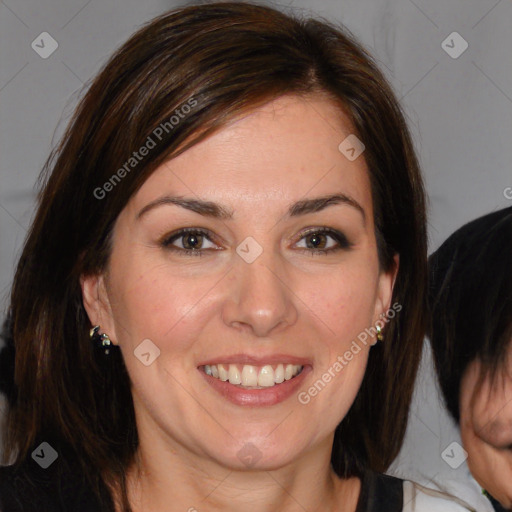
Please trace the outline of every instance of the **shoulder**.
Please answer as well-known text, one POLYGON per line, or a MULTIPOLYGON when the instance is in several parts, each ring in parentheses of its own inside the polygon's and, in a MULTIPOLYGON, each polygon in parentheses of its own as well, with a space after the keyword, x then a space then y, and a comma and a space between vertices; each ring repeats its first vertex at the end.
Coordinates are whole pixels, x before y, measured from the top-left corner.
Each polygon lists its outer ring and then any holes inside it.
POLYGON ((37 498, 44 502, 45 486, 33 481, 26 469, 25 465, 19 466, 4 466, 0 467, 0 512, 23 512, 35 510, 34 500, 37 498))
POLYGON ((56 499, 57 481, 55 473, 39 471, 29 463, 34 461, 27 460, 18 465, 4 466, 0 467, 0 512, 36 512, 40 510, 51 512, 59 510, 56 499))
POLYGON ((476 509, 461 499, 453 496, 445 492, 425 487, 417 483, 410 481, 403 481, 403 512, 477 512, 476 509))
POLYGON ((361 479, 361 487, 360 496, 356 512, 402 512, 403 498, 403 481, 398 478, 383 474, 367 470, 361 479))
POLYGON ((414 482, 379 473, 367 471, 362 479, 361 492, 357 512, 478 512, 464 501, 445 492, 428 488, 414 482))
POLYGON ((60 512, 64 510, 71 510, 75 512, 89 512, 99 510, 97 503, 88 487, 84 485, 80 475, 75 472, 68 466, 54 464, 44 470, 29 457, 18 465, 0 466, 0 512, 42 512, 60 512))

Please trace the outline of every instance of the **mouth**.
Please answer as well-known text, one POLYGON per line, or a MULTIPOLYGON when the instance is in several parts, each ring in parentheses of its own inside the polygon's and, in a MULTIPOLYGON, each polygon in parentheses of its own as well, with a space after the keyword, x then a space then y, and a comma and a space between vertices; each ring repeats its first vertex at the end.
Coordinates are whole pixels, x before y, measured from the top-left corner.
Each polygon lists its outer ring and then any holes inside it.
POLYGON ((258 366, 245 364, 241 365, 224 363, 224 364, 203 365, 200 368, 205 374, 223 382, 228 382, 232 385, 245 389, 264 389, 273 387, 296 378, 303 370, 305 366, 288 363, 281 363, 273 365, 267 364, 258 366))
POLYGON ((254 358, 242 355, 230 357, 227 361, 206 361, 197 368, 204 379, 219 395, 236 405, 249 406, 272 406, 284 401, 298 393, 299 387, 303 385, 307 376, 312 370, 312 363, 305 359, 288 356, 271 356, 267 359, 263 358, 254 358))

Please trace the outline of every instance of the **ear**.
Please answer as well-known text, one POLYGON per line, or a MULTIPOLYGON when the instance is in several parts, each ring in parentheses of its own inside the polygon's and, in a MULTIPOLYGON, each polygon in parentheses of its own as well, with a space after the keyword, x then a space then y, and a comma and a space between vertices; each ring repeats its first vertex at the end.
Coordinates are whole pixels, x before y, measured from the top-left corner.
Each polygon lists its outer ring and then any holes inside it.
POLYGON ((116 344, 115 326, 114 322, 105 280, 105 276, 103 274, 99 275, 91 275, 87 276, 81 275, 80 282, 82 293, 82 298, 84 306, 92 326, 100 325, 100 333, 107 333, 113 344, 116 344))
POLYGON ((393 291, 399 267, 399 255, 398 253, 393 256, 394 263, 388 271, 382 271, 379 276, 379 280, 377 288, 377 292, 374 315, 374 324, 385 315, 390 308, 393 294, 393 291))

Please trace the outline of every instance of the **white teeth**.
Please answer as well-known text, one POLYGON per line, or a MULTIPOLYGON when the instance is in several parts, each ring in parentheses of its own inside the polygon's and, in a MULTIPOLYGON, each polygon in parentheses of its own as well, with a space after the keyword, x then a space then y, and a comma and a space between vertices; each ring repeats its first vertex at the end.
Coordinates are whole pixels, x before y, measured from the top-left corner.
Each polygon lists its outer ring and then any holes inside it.
POLYGON ((204 365, 204 372, 209 375, 222 381, 227 381, 234 385, 240 385, 250 388, 258 388, 271 387, 275 385, 291 379, 296 376, 302 371, 303 367, 299 365, 287 364, 278 364, 275 368, 271 365, 266 365, 259 367, 252 365, 241 365, 241 372, 238 365, 234 364, 220 364, 216 365, 204 365))
POLYGON ((228 374, 229 382, 232 384, 241 384, 241 376, 236 365, 230 364, 229 367, 228 374))
POLYGON ((251 365, 244 365, 242 370, 241 383, 244 386, 258 386, 258 376, 257 371, 255 367, 251 365))
POLYGON ((264 387, 269 387, 275 385, 274 376, 274 371, 271 365, 265 365, 260 371, 258 377, 258 385, 264 387))
POLYGON ((294 369, 294 365, 288 364, 287 366, 286 364, 284 375, 285 380, 289 380, 292 378, 294 369))
POLYGON ((274 374, 274 379, 275 383, 282 383, 284 380, 284 369, 283 364, 279 364, 276 369, 275 373, 274 374))
POLYGON ((218 372, 220 380, 225 381, 227 381, 229 378, 229 374, 227 370, 225 369, 224 365, 220 364, 218 366, 218 372))

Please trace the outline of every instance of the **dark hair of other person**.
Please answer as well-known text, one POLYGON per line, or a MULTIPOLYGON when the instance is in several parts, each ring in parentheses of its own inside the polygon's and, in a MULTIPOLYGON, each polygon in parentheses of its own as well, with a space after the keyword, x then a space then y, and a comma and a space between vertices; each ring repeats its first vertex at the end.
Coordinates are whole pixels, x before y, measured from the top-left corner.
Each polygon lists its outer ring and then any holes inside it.
POLYGON ((38 440, 58 439, 68 444, 80 468, 102 503, 109 503, 110 492, 120 490, 127 511, 125 471, 134 456, 138 441, 129 379, 119 349, 105 359, 89 340, 90 323, 84 308, 78 276, 99 273, 108 262, 113 225, 119 213, 152 172, 165 161, 187 150, 235 118, 285 94, 321 94, 348 115, 365 147, 364 157, 369 168, 380 265, 383 270, 391 269, 396 252, 401 258, 392 300, 403 305, 403 312, 385 327, 386 343, 375 345, 370 354, 366 375, 354 404, 336 431, 331 459, 334 470, 343 478, 361 474, 366 467, 383 473, 396 456, 402 444, 425 331, 426 247, 425 195, 411 138, 402 112, 388 83, 364 49, 344 30, 323 21, 298 19, 264 6, 236 2, 191 6, 164 14, 139 30, 117 51, 90 85, 58 146, 48 160, 43 171, 37 211, 16 270, 11 298, 12 338, 15 344, 15 391, 11 394, 4 443, 6 460, 23 461, 38 440), (132 153, 144 143, 153 130, 192 97, 199 104, 101 202, 92 195, 97 187, 107 182, 132 153))
POLYGON ((459 400, 461 381, 466 369, 471 362, 478 360, 482 363, 482 378, 489 374, 495 379, 504 368, 505 355, 512 338, 512 206, 486 215, 466 224, 450 236, 429 258, 430 281, 428 294, 430 307, 430 321, 427 329, 433 350, 436 370, 448 411, 458 424, 460 419, 459 400))

